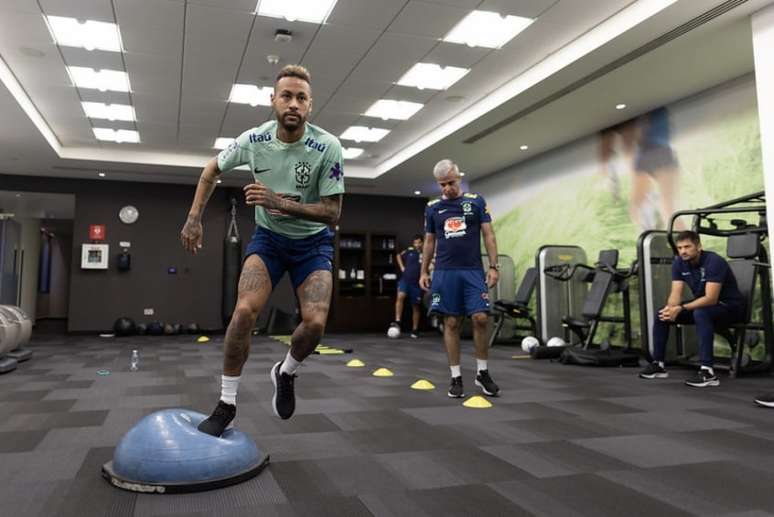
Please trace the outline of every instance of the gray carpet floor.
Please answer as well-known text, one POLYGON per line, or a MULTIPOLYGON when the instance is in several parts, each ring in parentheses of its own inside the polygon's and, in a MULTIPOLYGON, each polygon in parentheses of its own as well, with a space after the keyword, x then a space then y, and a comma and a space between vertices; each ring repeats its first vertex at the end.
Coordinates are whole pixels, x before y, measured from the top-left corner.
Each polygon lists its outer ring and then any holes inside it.
MULTIPOLYGON (((134 494, 110 486, 99 474, 119 440, 140 418, 158 409, 183 407, 209 414, 219 395, 222 336, 200 345, 193 336, 113 338, 44 335, 33 338, 34 358, 0 378, 0 516, 298 515, 362 516, 671 515, 774 516, 774 411, 754 406, 753 395, 774 388, 774 377, 728 378, 723 374, 720 388, 690 389, 681 383, 692 371, 674 369, 667 380, 645 381, 636 378, 636 369, 602 369, 578 367, 512 357, 522 353, 516 348, 494 347, 489 369, 503 391, 489 409, 471 409, 447 397, 448 369, 439 336, 394 340, 374 335, 329 335, 322 341, 325 345, 354 348, 352 355, 313 355, 301 368, 296 384, 297 408, 294 418, 283 422, 272 414, 269 369, 288 350, 285 344, 264 336, 253 337, 252 353, 239 388, 237 426, 271 455, 271 463, 259 476, 239 485, 208 492, 180 495, 134 494), (410 384, 425 378, 437 386, 432 391, 411 390, 410 384), (129 372, 131 349, 140 350, 140 371, 129 372), (396 375, 382 378, 370 375, 378 367, 388 367, 396 375), (364 369, 344 366, 352 357, 366 362, 364 369)), ((463 376, 467 395, 479 394, 473 383, 472 343, 464 342, 463 376)))

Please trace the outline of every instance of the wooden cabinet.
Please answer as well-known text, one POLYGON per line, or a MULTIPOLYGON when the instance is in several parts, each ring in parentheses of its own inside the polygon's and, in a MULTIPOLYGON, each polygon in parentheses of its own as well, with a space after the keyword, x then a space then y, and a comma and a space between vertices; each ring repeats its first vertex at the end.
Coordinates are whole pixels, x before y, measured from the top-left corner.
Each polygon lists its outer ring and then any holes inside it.
POLYGON ((335 261, 333 274, 334 278, 331 314, 328 325, 328 330, 336 332, 379 332, 385 330, 394 316, 393 311, 399 273, 395 258, 397 241, 395 234, 369 233, 338 233, 335 242, 335 261))

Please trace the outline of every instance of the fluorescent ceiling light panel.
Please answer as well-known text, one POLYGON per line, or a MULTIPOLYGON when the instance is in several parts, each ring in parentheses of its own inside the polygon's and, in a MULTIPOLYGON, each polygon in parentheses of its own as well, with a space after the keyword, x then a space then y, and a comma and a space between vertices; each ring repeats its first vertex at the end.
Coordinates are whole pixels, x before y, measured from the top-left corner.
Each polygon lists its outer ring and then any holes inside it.
POLYGON ((531 24, 533 19, 509 15, 502 18, 499 13, 488 11, 480 11, 476 10, 467 15, 442 39, 447 42, 465 44, 472 47, 500 48, 531 24))
POLYGON ((300 21, 321 24, 325 22, 333 9, 337 0, 259 0, 256 9, 257 15, 278 18, 283 18, 289 21, 300 21))
POLYGON ((450 66, 442 67, 440 65, 428 63, 417 63, 403 75, 397 84, 404 86, 415 87, 419 89, 428 89, 443 90, 447 89, 468 73, 471 69, 450 66))
POLYGON ((87 117, 94 119, 106 119, 112 121, 116 120, 121 121, 135 121, 136 119, 134 108, 130 105, 118 104, 109 104, 94 102, 81 102, 87 117))
POLYGON ((96 89, 101 91, 130 92, 130 85, 127 72, 112 70, 101 70, 97 71, 91 68, 85 67, 69 66, 67 69, 73 82, 76 87, 90 89, 96 89))
POLYGON ((678 0, 642 0, 631 4, 522 73, 518 75, 441 125, 426 132, 421 136, 403 147, 396 153, 376 166, 376 172, 369 177, 376 178, 409 159, 420 152, 469 124, 473 121, 566 67, 653 16, 674 4, 678 0))
POLYGON ((84 48, 89 51, 97 50, 121 52, 122 48, 119 28, 116 24, 90 20, 80 23, 76 18, 53 16, 46 16, 47 25, 56 43, 61 46, 84 48))
POLYGON ((380 118, 384 120, 392 119, 401 120, 407 120, 423 107, 423 104, 414 102, 393 100, 383 100, 376 101, 366 112, 365 116, 380 118))
POLYGON ((267 106, 271 106, 271 94, 274 92, 272 87, 259 87, 255 85, 245 84, 234 84, 228 102, 244 104, 248 104, 254 107, 258 105, 267 106))
POLYGON ((98 140, 115 142, 118 143, 139 143, 140 141, 139 133, 134 130, 123 130, 125 129, 116 130, 109 128, 93 128, 94 135, 98 140))
POLYGON ((346 140, 353 140, 357 142, 378 142, 391 131, 386 129, 378 128, 370 128, 362 126, 351 126, 339 136, 340 138, 346 140))
POLYGON ((235 141, 235 138, 219 137, 215 140, 215 142, 213 146, 215 149, 219 149, 222 150, 228 147, 231 143, 235 141))
POLYGON ((362 155, 364 150, 360 148, 349 147, 351 148, 342 148, 342 155, 344 159, 355 159, 362 155))

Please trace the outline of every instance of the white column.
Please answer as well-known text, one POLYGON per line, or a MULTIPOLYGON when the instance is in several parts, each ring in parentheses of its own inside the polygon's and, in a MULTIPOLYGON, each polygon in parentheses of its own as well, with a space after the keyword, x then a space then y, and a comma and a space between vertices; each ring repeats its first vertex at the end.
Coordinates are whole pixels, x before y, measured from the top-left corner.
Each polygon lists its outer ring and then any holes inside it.
MULTIPOLYGON (((761 141, 764 184, 767 200, 768 228, 770 238, 774 236, 774 3, 755 13, 751 18, 757 96, 761 141)), ((774 246, 770 246, 770 250, 774 251, 774 246)), ((774 284, 774 274, 772 280, 774 284)))

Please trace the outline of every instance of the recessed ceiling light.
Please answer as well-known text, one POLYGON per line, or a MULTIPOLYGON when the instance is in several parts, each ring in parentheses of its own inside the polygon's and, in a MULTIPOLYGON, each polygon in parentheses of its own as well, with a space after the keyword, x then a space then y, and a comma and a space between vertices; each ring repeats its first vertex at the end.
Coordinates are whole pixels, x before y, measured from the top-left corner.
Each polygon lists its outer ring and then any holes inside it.
POLYGON ((362 155, 364 151, 362 148, 348 147, 350 148, 342 148, 342 155, 344 159, 355 159, 362 155))
POLYGON ((529 147, 526 145, 521 145, 520 148, 520 150, 528 150, 529 147))
POLYGON ((626 104, 620 103, 615 106, 617 110, 622 110, 626 108, 627 106, 626 104))
POLYGON ((96 102, 82 102, 83 109, 87 117, 94 119, 101 119, 125 121, 136 121, 136 116, 133 106, 121 104, 108 104, 96 102))
POLYGON ((407 120, 423 107, 424 104, 406 101, 388 100, 383 99, 377 101, 366 111, 365 116, 380 118, 384 120, 392 119, 403 120, 407 120))
POLYGON ((100 177, 104 177, 107 175, 103 172, 99 172, 98 175, 100 177))
POLYGON ((235 138, 219 137, 215 140, 213 147, 213 148, 222 150, 223 149, 227 148, 231 143, 235 141, 235 138))
POLYGON ((440 65, 428 63, 417 63, 402 76, 397 83, 399 85, 419 88, 420 89, 428 89, 445 90, 455 83, 468 73, 469 69, 451 66, 441 67, 440 65))
POLYGON ((415 190, 414 193, 416 195, 421 195, 421 191, 417 190, 415 190))
POLYGON ((475 10, 470 13, 453 28, 442 40, 449 42, 463 44, 474 47, 500 48, 531 24, 535 20, 528 18, 508 15, 503 18, 499 13, 488 11, 481 11, 475 10))
POLYGON ((106 141, 110 141, 118 143, 139 143, 140 141, 139 132, 132 130, 128 130, 122 129, 116 130, 109 128, 93 128, 94 135, 99 140, 106 141))
POLYGON ((221 184, 222 182, 222 180, 221 179, 217 179, 216 182, 217 184, 221 184))
POLYGON ((76 87, 103 91, 130 92, 130 86, 127 72, 103 69, 98 71, 92 68, 84 67, 69 66, 67 69, 73 82, 76 87))
POLYGON ((460 176, 463 177, 464 177, 466 173, 464 172, 460 172, 460 176))
POLYGON ((321 24, 325 22, 333 9, 337 0, 259 0, 256 7, 256 14, 263 16, 287 19, 289 21, 301 21, 321 24))
POLYGON ((119 27, 112 23, 90 20, 80 23, 76 18, 53 16, 45 16, 49 29, 57 44, 61 46, 84 48, 89 51, 96 50, 122 52, 119 27))
POLYGON ((271 106, 271 94, 274 92, 272 87, 259 87, 255 85, 247 84, 234 84, 228 102, 244 104, 248 104, 254 107, 258 105, 271 106))
POLYGON ((357 142, 378 142, 391 131, 386 129, 378 128, 370 128, 363 126, 351 126, 339 136, 340 138, 346 140, 353 140, 357 142))

